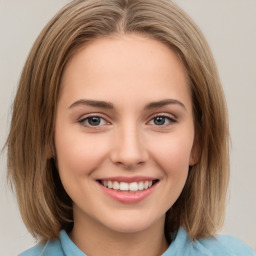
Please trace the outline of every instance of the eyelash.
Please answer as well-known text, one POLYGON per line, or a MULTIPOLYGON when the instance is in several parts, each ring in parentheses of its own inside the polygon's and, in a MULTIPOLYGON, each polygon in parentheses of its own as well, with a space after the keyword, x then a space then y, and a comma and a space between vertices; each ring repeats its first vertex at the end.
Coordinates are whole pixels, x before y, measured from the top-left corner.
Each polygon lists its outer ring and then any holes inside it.
MULTIPOLYGON (((81 120, 77 121, 81 124, 86 127, 93 128, 97 129, 98 128, 104 125, 109 124, 109 122, 104 118, 100 116, 95 114, 96 115, 91 115, 81 119, 81 120), (94 118, 98 118, 100 119, 100 123, 103 119, 105 123, 101 125, 93 125, 87 122, 91 121, 89 120, 94 118)), ((177 122, 177 120, 165 114, 159 114, 157 115, 152 117, 148 123, 151 125, 152 125, 160 127, 164 127, 168 126, 177 122), (157 117, 158 118, 160 117, 165 119, 165 123, 167 119, 169 123, 170 124, 165 124, 159 125, 155 124, 154 119, 155 121, 157 117), (150 122, 154 122, 153 124, 150 124, 150 122)))
POLYGON ((79 119, 79 123, 83 125, 83 126, 96 128, 102 126, 102 125, 92 125, 88 123, 90 119, 91 121, 94 118, 98 118, 102 121, 103 120, 106 122, 103 125, 108 124, 110 124, 105 120, 106 119, 98 115, 92 115, 81 119, 80 121, 79 119))
POLYGON ((155 116, 150 119, 150 123, 152 121, 154 122, 155 119, 161 117, 161 118, 165 118, 165 120, 167 119, 169 123, 170 124, 157 125, 154 123, 153 125, 157 126, 161 126, 164 127, 168 126, 177 122, 177 120, 172 117, 168 116, 170 115, 163 114, 159 114, 155 116))

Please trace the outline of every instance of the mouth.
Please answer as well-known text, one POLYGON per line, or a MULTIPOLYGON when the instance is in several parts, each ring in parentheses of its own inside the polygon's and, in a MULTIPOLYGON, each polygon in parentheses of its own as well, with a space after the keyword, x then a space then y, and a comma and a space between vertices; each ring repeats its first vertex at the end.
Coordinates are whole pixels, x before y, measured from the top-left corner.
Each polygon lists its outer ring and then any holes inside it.
POLYGON ((97 180, 98 183, 106 188, 120 192, 129 192, 133 193, 147 190, 152 187, 156 185, 159 181, 158 179, 153 179, 155 180, 148 180, 138 181, 128 182, 113 180, 97 180))

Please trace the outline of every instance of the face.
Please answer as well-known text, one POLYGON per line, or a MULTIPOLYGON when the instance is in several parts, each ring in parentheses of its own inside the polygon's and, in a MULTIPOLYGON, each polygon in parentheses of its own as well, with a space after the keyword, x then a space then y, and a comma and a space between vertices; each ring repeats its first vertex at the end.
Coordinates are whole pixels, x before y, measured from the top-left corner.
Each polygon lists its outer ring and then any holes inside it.
POLYGON ((64 71, 57 111, 55 134, 55 144, 60 177, 66 191, 73 201, 75 223, 94 223, 98 228, 103 227, 112 231, 132 233, 146 230, 158 223, 164 223, 166 211, 172 206, 179 196, 187 178, 189 166, 195 163, 193 155, 194 129, 191 97, 186 78, 185 71, 178 57, 165 45, 155 40, 136 35, 124 35, 122 36, 97 39, 84 47, 71 58, 64 71))

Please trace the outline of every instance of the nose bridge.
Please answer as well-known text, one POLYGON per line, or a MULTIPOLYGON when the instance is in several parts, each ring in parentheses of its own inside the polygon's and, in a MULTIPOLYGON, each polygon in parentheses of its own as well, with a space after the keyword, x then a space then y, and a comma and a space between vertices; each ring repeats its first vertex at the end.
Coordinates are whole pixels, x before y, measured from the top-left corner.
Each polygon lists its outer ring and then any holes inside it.
POLYGON ((144 163, 147 159, 147 151, 143 142, 142 132, 139 126, 135 123, 128 123, 130 124, 123 125, 117 129, 115 139, 111 156, 112 161, 123 166, 128 169, 133 168, 144 163))

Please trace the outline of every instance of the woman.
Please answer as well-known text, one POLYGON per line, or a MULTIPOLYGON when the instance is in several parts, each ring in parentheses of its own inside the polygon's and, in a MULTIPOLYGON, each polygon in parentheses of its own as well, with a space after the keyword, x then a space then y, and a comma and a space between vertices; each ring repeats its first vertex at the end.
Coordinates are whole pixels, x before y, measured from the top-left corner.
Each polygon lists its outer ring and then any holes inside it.
POLYGON ((15 186, 22 217, 28 229, 42 243, 21 255, 255 255, 250 248, 233 238, 226 236, 215 236, 223 221, 226 193, 229 175, 228 145, 229 137, 225 100, 214 61, 206 41, 196 26, 178 7, 168 0, 133 1, 129 0, 109 1, 72 1, 49 22, 36 41, 29 55, 23 71, 14 105, 11 129, 7 144, 9 177, 15 186))

